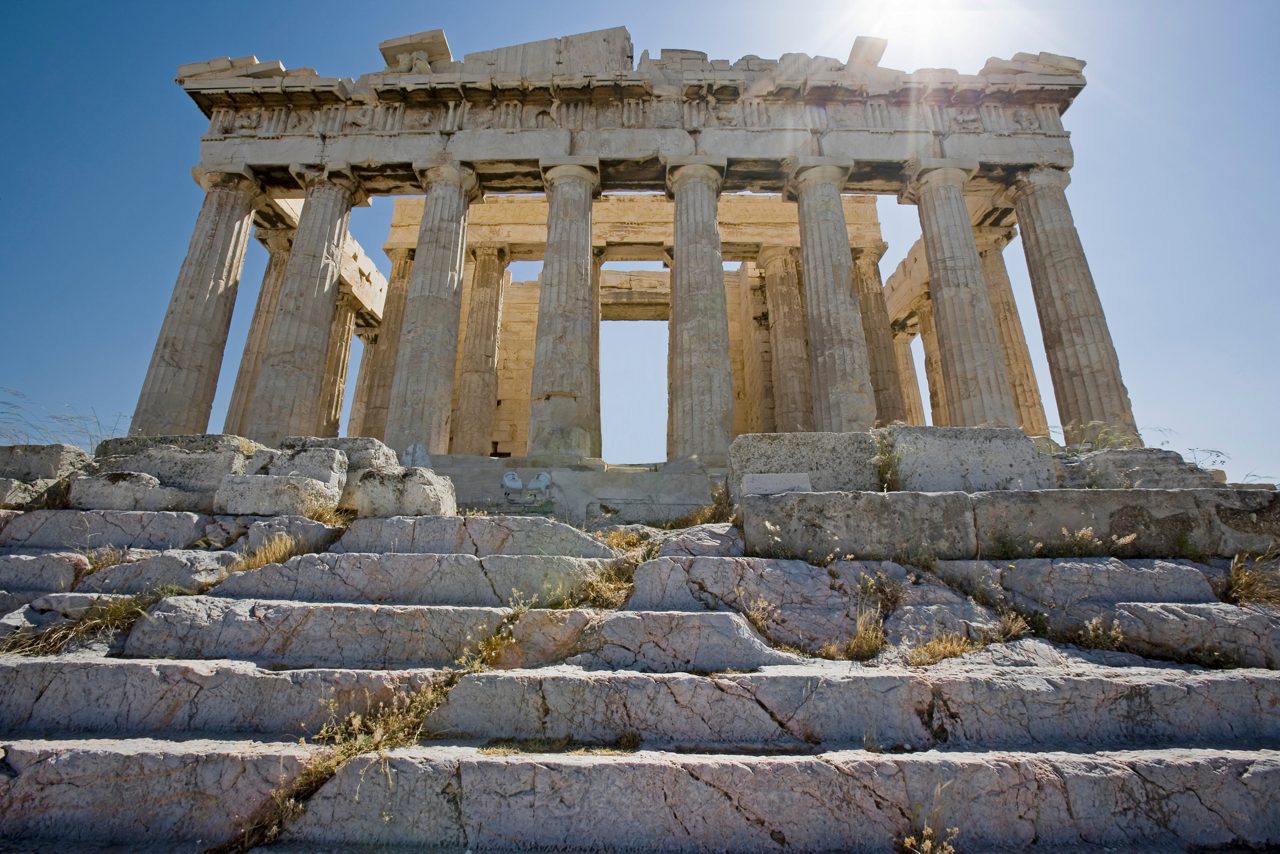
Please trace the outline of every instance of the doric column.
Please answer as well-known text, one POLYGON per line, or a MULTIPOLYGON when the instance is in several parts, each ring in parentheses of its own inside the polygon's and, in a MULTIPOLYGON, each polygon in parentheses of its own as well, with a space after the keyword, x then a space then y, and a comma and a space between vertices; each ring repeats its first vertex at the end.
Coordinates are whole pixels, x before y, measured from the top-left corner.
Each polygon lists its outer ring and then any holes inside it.
POLYGON ((854 283, 860 307, 863 330, 867 348, 869 369, 876 405, 876 423, 882 425, 907 421, 893 346, 893 337, 878 262, 878 255, 883 253, 883 248, 878 252, 862 250, 854 260, 854 283))
POLYGON ((971 170, 943 160, 918 165, 905 197, 917 203, 930 274, 930 291, 940 353, 950 426, 1014 426, 1018 423, 999 338, 963 193, 971 170))
POLYGON ((270 335, 271 324, 276 312, 294 232, 294 229, 263 229, 258 227, 255 235, 264 243, 269 255, 229 404, 223 433, 242 436, 246 426, 247 412, 270 335))
POLYGON ((814 430, 813 405, 810 390, 810 363, 806 330, 806 318, 796 250, 772 245, 761 249, 756 263, 764 274, 768 318, 775 429, 779 432, 805 432, 814 430))
POLYGON ((1003 248, 1013 237, 1012 229, 991 228, 975 231, 990 302, 1001 342, 1007 372, 1020 426, 1028 436, 1048 436, 1047 420, 1024 332, 1003 256, 1003 248))
POLYGON ((369 329, 357 329, 356 334, 362 342, 361 356, 352 403, 350 416, 346 436, 368 436, 365 427, 371 383, 371 375, 373 363, 372 354, 376 345, 377 331, 369 329))
POLYGON ((398 453, 403 465, 429 465, 429 454, 448 454, 459 329, 467 209, 478 188, 473 170, 455 163, 416 167, 427 193, 406 297, 390 396, 384 442, 398 453))
POLYGON ((725 162, 703 158, 685 158, 668 161, 668 191, 674 199, 674 229, 669 332, 669 358, 668 461, 696 456, 704 462, 725 463, 732 435, 733 386, 726 298, 717 205, 725 162))
POLYGON ((531 393, 528 456, 589 458, 592 450, 592 379, 596 372, 592 365, 592 323, 599 315, 598 307, 592 304, 593 265, 591 236, 592 202, 598 188, 598 164, 576 157, 573 162, 552 162, 542 164, 548 202, 548 232, 541 283, 531 393))
POLYGON ((488 456, 492 449, 492 432, 497 403, 497 361, 505 276, 509 253, 505 245, 485 245, 471 248, 473 272, 464 343, 460 357, 457 423, 453 425, 452 453, 488 456))
POLYGON ((343 407, 352 340, 354 332, 356 311, 349 295, 341 295, 336 306, 330 332, 328 348, 325 359, 324 394, 321 409, 322 421, 317 435, 323 437, 334 437, 338 435, 343 407))
POLYGON ((920 426, 925 425, 923 406, 915 364, 911 349, 912 336, 904 332, 895 334, 893 338, 894 351, 897 364, 904 409, 906 416, 904 420, 907 424, 920 426))
POLYGON ((948 410, 944 374, 942 368, 942 358, 936 333, 932 303, 926 300, 917 311, 917 315, 924 357, 924 363, 930 403, 931 426, 952 426, 948 410))
POLYGON ((328 404, 326 374, 333 323, 339 296, 340 253, 346 241, 350 210, 361 190, 349 174, 331 167, 293 170, 307 191, 286 268, 277 306, 248 409, 245 432, 250 438, 272 445, 291 435, 317 436, 326 424, 328 404))
POLYGON ((222 361, 249 232, 253 198, 258 188, 254 181, 242 174, 211 173, 200 176, 206 194, 171 296, 130 427, 131 435, 168 435, 197 434, 206 432, 222 361))
POLYGON ((589 419, 592 434, 591 457, 602 459, 601 393, 600 358, 601 308, 601 287, 602 267, 605 260, 605 250, 601 247, 593 247, 593 271, 591 304, 593 308, 591 355, 592 377, 591 383, 592 399, 591 413, 589 419))
POLYGON ((414 249, 393 248, 385 250, 391 262, 391 272, 388 282, 388 289, 376 341, 366 353, 361 365, 364 373, 364 362, 368 362, 368 391, 359 435, 383 439, 386 433, 387 416, 398 353, 400 346, 406 299, 414 261, 414 249))
POLYGON ((798 202, 802 262, 815 430, 834 432, 868 431, 875 422, 875 399, 869 373, 868 357, 859 303, 852 287, 853 261, 840 192, 848 169, 808 159, 793 164, 787 193, 798 202))
POLYGON ((1103 430, 1139 441, 1135 420, 1103 309, 1064 193, 1070 177, 1059 169, 1039 168, 1020 175, 1014 187, 1013 196, 1059 413, 1068 445, 1095 440, 1103 430))

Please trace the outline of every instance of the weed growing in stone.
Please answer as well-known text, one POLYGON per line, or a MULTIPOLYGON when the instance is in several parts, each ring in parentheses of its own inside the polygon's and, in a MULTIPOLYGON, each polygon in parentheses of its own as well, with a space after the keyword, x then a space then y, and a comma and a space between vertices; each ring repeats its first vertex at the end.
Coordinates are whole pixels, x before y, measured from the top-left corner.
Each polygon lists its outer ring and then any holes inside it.
POLYGON ((828 642, 818 652, 819 657, 834 660, 866 661, 872 659, 885 648, 886 640, 883 624, 883 617, 879 609, 863 608, 857 612, 853 635, 840 642, 828 642))
POLYGON ((1061 528, 1062 540, 1050 543, 1036 543, 1035 554, 1052 557, 1099 557, 1111 555, 1136 541, 1138 533, 1132 533, 1122 537, 1114 534, 1105 540, 1096 536, 1093 528, 1089 526, 1072 532, 1065 527, 1061 528))
POLYGON ((891 577, 882 570, 878 570, 872 575, 864 573, 859 576, 859 595, 861 600, 875 605, 882 616, 886 617, 893 613, 902 603, 905 595, 902 583, 891 577))
POLYGON ((949 632, 935 637, 923 644, 908 649, 904 655, 905 662, 911 666, 929 666, 946 659, 960 656, 979 649, 983 645, 957 632, 949 632))
POLYGON ((577 608, 584 607, 614 610, 625 604, 634 588, 634 574, 640 564, 652 558, 658 550, 658 543, 648 542, 620 557, 603 563, 568 593, 553 598, 548 607, 563 608, 577 608))
POLYGON ((496 755, 507 755, 549 753, 560 753, 572 755, 627 755, 635 752, 640 748, 641 738, 636 732, 625 732, 610 744, 594 744, 579 742, 567 737, 555 738, 511 739, 495 739, 478 749, 481 754, 496 755))
POLYGON ((516 643, 514 632, 516 623, 536 604, 536 596, 525 600, 518 591, 514 591, 513 596, 509 603, 509 612, 489 635, 479 640, 473 649, 469 643, 455 663, 465 673, 477 673, 486 671, 497 665, 504 651, 516 643))
POLYGON ((895 850, 901 854, 955 854, 956 849, 952 843, 958 835, 958 828, 945 828, 937 831, 933 826, 925 825, 921 830, 906 837, 896 844, 895 850))
POLYGON ((598 532, 592 535, 601 542, 610 547, 624 552, 628 552, 642 547, 648 542, 648 538, 642 533, 634 530, 615 530, 602 533, 598 532))
POLYGON ((1228 571, 1226 588, 1223 595, 1225 601, 1239 605, 1250 604, 1280 607, 1280 550, 1273 550, 1265 554, 1256 556, 1237 554, 1233 559, 1228 571))
POLYGON ((244 555, 229 568, 231 573, 255 570, 267 565, 283 563, 293 557, 307 552, 294 537, 288 534, 280 533, 267 540, 264 544, 244 555))
POLYGON ((1001 610, 999 614, 999 620, 995 628, 989 630, 985 633, 984 640, 989 643, 1006 643, 1020 638, 1032 632, 1032 627, 1026 618, 1022 615, 1010 610, 1001 610))
POLYGON ((87 577, 103 570, 125 563, 129 558, 129 550, 111 546, 106 546, 93 549, 82 550, 78 552, 87 559, 87 567, 77 571, 73 584, 73 588, 77 586, 87 577))
POLYGON ((1120 627, 1101 616, 1097 616, 1086 622, 1080 630, 1075 640, 1079 645, 1087 648, 1103 650, 1119 650, 1123 648, 1124 642, 1124 637, 1120 627))
POLYGON ((23 629, 12 632, 0 641, 0 654, 13 654, 29 656, 57 655, 76 645, 118 632, 126 632, 141 618, 145 616, 149 608, 168 596, 186 595, 187 591, 172 585, 165 585, 143 593, 127 597, 107 596, 100 597, 76 620, 56 624, 42 631, 33 632, 23 629))
POLYGON ((735 516, 735 507, 729 496, 727 489, 722 483, 713 488, 711 493, 712 503, 696 509, 679 518, 652 525, 667 530, 674 530, 707 524, 732 522, 735 516))
POLYGON ((355 518, 354 511, 336 508, 311 496, 304 504, 300 513, 307 518, 330 527, 347 528, 355 518))
POLYGON ((882 432, 873 433, 877 451, 873 460, 877 469, 877 481, 883 492, 901 491, 902 487, 899 468, 901 459, 896 450, 892 435, 882 432))

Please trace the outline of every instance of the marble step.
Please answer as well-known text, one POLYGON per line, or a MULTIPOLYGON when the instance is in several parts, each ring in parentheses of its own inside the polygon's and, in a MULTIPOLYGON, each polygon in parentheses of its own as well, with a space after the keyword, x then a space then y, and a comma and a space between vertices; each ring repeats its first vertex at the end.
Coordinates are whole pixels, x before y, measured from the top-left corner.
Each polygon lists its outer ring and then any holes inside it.
POLYGON ((446 667, 484 649, 490 650, 490 664, 501 667, 541 666, 568 660, 590 667, 665 672, 747 670, 770 664, 799 663, 802 658, 772 649, 737 613, 631 612, 532 609, 513 619, 511 608, 381 605, 183 596, 163 600, 133 627, 124 648, 130 658, 239 659, 271 667, 369 668, 446 667), (486 642, 502 630, 511 638, 509 643, 486 642))
POLYGON ((272 599, 314 602, 502 607, 521 601, 545 605, 563 598, 594 574, 604 570, 610 562, 604 559, 533 555, 496 555, 485 557, 462 554, 341 553, 304 555, 254 570, 233 574, 211 592, 218 597, 272 599))
POLYGON ((483 557, 491 555, 555 555, 589 558, 614 558, 618 553, 595 538, 572 526, 543 517, 497 516, 403 516, 386 518, 365 518, 354 520, 330 552, 468 554, 483 557))

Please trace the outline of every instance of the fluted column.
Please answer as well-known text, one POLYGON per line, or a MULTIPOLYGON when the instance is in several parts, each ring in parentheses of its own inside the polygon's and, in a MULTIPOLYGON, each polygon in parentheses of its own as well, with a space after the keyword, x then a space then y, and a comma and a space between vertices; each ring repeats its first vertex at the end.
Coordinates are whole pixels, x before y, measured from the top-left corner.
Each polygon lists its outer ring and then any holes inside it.
POLYGON ((543 170, 548 202, 548 233, 540 291, 534 361, 531 384, 528 456, 585 458, 591 455, 592 443, 592 325, 599 312, 592 302, 593 265, 591 236, 592 202, 598 186, 598 168, 584 163, 551 164, 543 170))
POLYGON ((906 421, 906 409, 903 401, 896 358, 893 347, 893 337, 878 262, 878 252, 864 250, 858 253, 854 263, 854 283, 860 307, 864 336, 866 341, 870 376, 876 403, 876 423, 882 425, 906 421))
POLYGON ((377 331, 366 329, 356 331, 356 335, 361 339, 362 345, 360 364, 358 369, 350 416, 346 436, 368 436, 365 427, 372 376, 371 372, 373 364, 372 354, 376 345, 377 331))
POLYGON ((376 341, 365 354, 364 361, 368 361, 368 388, 363 417, 359 423, 360 435, 381 439, 385 437, 388 410, 397 359, 400 347, 406 299, 414 261, 414 249, 393 248, 385 250, 392 264, 386 299, 376 341))
POLYGON ((921 426, 926 424, 915 364, 911 349, 912 336, 904 332, 893 336, 894 352, 898 367, 898 375, 901 385, 901 395, 904 403, 905 419, 906 424, 921 426))
POLYGON ((413 266, 408 285, 390 395, 384 442, 398 453, 404 465, 429 465, 429 454, 448 454, 459 331, 467 208, 477 189, 473 170, 454 163, 420 168, 419 173, 426 195, 413 266))
POLYGON ((604 248, 593 248, 592 298, 591 303, 593 308, 592 337, 590 356, 592 368, 591 390, 592 394, 591 413, 589 417, 592 438, 590 455, 594 458, 602 458, 601 391, 600 358, 601 308, 601 286, 602 268, 605 258, 604 248))
POLYGON ((942 368, 942 358, 937 337, 932 306, 931 302, 924 302, 917 311, 920 334, 924 357, 924 362, 930 405, 931 426, 952 426, 948 409, 944 375, 942 368))
POLYGON ((331 326, 328 349, 325 359, 324 394, 321 410, 322 420, 317 436, 334 437, 338 436, 344 400, 352 340, 354 334, 356 313, 350 297, 344 295, 339 299, 331 326))
POLYGON ((768 314, 775 429, 779 432, 805 432, 814 430, 813 406, 810 388, 810 364, 806 328, 806 319, 797 253, 792 248, 774 246, 762 248, 758 256, 757 264, 763 273, 768 314))
POLYGON ((473 272, 466 333, 460 358, 457 423, 453 427, 452 453, 488 456, 492 449, 492 435, 497 403, 497 359, 506 268, 509 254, 506 245, 485 245, 472 248, 473 272))
POLYGON ((810 385, 814 415, 814 430, 837 432, 865 431, 874 425, 875 404, 859 301, 852 287, 853 261, 840 192, 847 170, 839 166, 823 164, 794 169, 788 189, 798 205, 811 378, 810 385))
POLYGON ((930 292, 940 352, 948 414, 951 426, 1014 426, 1018 423, 1001 347, 963 192, 969 174, 965 169, 946 165, 919 168, 907 194, 918 206, 930 276, 930 292))
POLYGON ((976 235, 990 302, 1001 342, 1008 376, 1020 425, 1028 436, 1048 436, 1048 425, 1022 324, 1003 257, 1003 249, 1012 237, 1011 229, 985 229, 976 235))
POLYGON ((306 196, 287 264, 279 299, 248 410, 245 432, 249 437, 272 445, 291 435, 318 435, 327 420, 326 373, 334 318, 337 306, 340 254, 347 237, 350 210, 360 191, 352 177, 332 169, 296 169, 298 179, 306 189, 306 196))
POLYGON ((732 437, 733 387, 727 309, 717 209, 723 167, 712 163, 672 163, 668 173, 668 188, 674 199, 674 230, 669 333, 669 358, 668 460, 696 457, 705 462, 725 462, 732 437))
POLYGON ((268 262, 263 276, 224 423, 224 434, 242 435, 246 426, 247 412, 270 335, 271 324, 276 312, 294 232, 294 229, 268 229, 256 228, 256 236, 267 246, 268 262))
POLYGON ((1102 430, 1140 441, 1129 398, 1097 290, 1064 192, 1070 177, 1060 170, 1041 168, 1022 174, 1014 186, 1013 196, 1060 418, 1068 444, 1095 441, 1102 430))
POLYGON ((209 173, 200 177, 206 194, 162 324, 129 430, 132 435, 173 435, 202 433, 207 430, 250 230, 252 202, 258 187, 243 174, 209 173))

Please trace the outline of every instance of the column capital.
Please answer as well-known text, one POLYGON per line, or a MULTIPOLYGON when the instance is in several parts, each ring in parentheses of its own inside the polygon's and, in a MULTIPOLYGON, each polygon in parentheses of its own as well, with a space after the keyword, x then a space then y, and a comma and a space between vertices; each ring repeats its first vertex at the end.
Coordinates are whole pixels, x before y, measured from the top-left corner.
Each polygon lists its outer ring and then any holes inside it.
POLYGON ((1053 188, 1064 190, 1070 183, 1070 176, 1067 171, 1050 167, 1036 167, 1020 173, 1015 178, 1010 193, 1011 198, 1015 201, 1033 190, 1045 188, 1053 188))
POLYGON ((296 232, 295 228, 265 228, 261 226, 255 226, 255 237, 273 254, 289 251, 296 232))
POLYGON ((1016 234, 1016 229, 1011 227, 975 227, 973 231, 975 242, 980 253, 992 250, 1001 250, 1012 241, 1016 234))
POLYGON ((468 248, 468 252, 473 258, 477 259, 481 256, 489 257, 505 265, 508 261, 510 256, 510 251, 507 244, 489 243, 474 244, 468 248))
POLYGON ((405 260, 413 260, 415 253, 415 248, 399 246, 386 245, 382 249, 393 265, 405 260))
POLYGON ((814 184, 827 183, 835 185, 837 192, 842 191, 844 183, 853 167, 849 162, 828 157, 799 156, 786 158, 783 162, 783 169, 785 176, 784 197, 793 201, 801 189, 814 184))
POLYGON ((539 167, 545 184, 548 188, 561 180, 576 178, 589 181, 593 189, 593 195, 600 195, 600 167, 598 158, 583 156, 566 156, 539 159, 539 167))
POLYGON ((719 195, 727 165, 727 159, 723 157, 697 155, 695 156, 682 156, 664 157, 662 161, 666 169, 666 191, 668 198, 672 198, 675 190, 689 182, 696 181, 712 184, 714 191, 719 195))
POLYGON ((346 191, 350 198, 352 206, 364 205, 369 198, 361 183, 356 177, 350 164, 339 162, 318 164, 290 164, 289 169, 290 173, 303 189, 309 191, 316 186, 324 184, 336 186, 346 191))
POLYGON ((448 183, 461 187, 468 203, 474 201, 482 194, 474 170, 465 164, 451 160, 438 160, 430 162, 417 162, 412 164, 412 168, 424 190, 429 191, 432 186, 439 183, 448 183))
POLYGON ((192 168, 192 176, 196 183, 207 192, 216 188, 242 189, 247 191, 256 192, 260 190, 260 185, 249 167, 241 167, 237 169, 210 170, 198 165, 192 168))
POLYGON ((795 247, 774 245, 761 246, 756 259, 757 266, 763 271, 767 271, 771 267, 781 263, 790 263, 798 266, 798 252, 795 247))
POLYGON ((888 244, 883 241, 878 241, 874 243, 866 246, 851 246, 855 263, 863 263, 870 262, 878 265, 880 259, 884 256, 888 249, 888 244))
POLYGON ((903 170, 904 186, 899 195, 899 202, 913 204, 918 202, 920 191, 926 187, 945 184, 963 188, 979 167, 978 162, 958 159, 926 158, 917 158, 908 162, 903 170))

